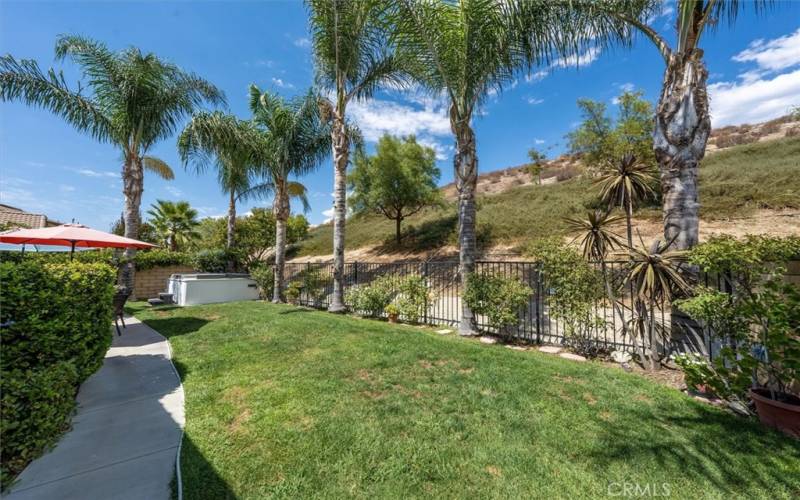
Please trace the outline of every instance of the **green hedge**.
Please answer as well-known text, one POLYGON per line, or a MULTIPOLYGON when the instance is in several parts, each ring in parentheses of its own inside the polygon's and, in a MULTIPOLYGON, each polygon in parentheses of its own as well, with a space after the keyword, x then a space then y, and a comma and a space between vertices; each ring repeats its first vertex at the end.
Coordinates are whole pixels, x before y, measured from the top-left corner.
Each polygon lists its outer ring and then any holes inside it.
POLYGON ((0 302, 0 321, 6 326, 0 330, 0 341, 3 347, 0 356, 0 464, 2 468, 2 484, 48 447, 55 443, 68 424, 75 405, 74 397, 80 384, 100 367, 111 342, 112 301, 116 271, 105 263, 53 263, 34 259, 21 262, 0 262, 0 302))
MULTIPOLYGON (((146 251, 138 251, 133 259, 137 270, 144 270, 156 267, 176 265, 192 265, 192 255, 184 252, 171 252, 160 248, 146 251)), ((32 261, 54 263, 66 263, 70 262, 69 252, 26 252, 23 256, 20 252, 0 251, 0 262, 11 262, 16 263, 32 261)), ((114 251, 109 249, 82 251, 74 253, 74 261, 86 263, 103 263, 115 266, 114 251)))

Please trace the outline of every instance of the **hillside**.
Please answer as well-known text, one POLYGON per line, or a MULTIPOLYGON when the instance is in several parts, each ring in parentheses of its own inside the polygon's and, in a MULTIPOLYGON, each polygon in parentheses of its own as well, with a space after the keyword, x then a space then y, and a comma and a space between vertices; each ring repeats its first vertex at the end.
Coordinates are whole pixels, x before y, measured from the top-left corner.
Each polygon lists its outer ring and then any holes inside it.
MULTIPOLYGON (((700 173, 701 221, 701 239, 719 232, 738 234, 753 233, 800 234, 800 137, 794 136, 733 146, 708 154, 702 163, 700 173)), ((551 235, 567 235, 563 217, 578 215, 595 206, 597 189, 589 179, 579 176, 538 186, 530 182, 514 185, 513 179, 519 176, 514 168, 482 176, 482 186, 506 184, 506 190, 478 189, 482 193, 478 201, 478 230, 479 246, 486 254, 516 253, 532 240, 551 235)), ((424 211, 404 221, 404 243, 398 248, 393 241, 393 221, 374 215, 355 216, 348 220, 346 235, 347 258, 369 260, 404 257, 411 258, 432 254, 449 254, 455 251, 457 219, 454 201, 449 197, 445 207, 424 211)), ((304 260, 309 258, 326 259, 331 253, 332 225, 326 224, 314 229, 296 250, 295 260, 304 260)), ((643 238, 657 237, 661 232, 659 206, 648 206, 636 212, 643 238)), ((565 179, 575 166, 572 159, 562 159, 558 169, 565 179)), ((448 194, 449 186, 442 188, 448 194)))

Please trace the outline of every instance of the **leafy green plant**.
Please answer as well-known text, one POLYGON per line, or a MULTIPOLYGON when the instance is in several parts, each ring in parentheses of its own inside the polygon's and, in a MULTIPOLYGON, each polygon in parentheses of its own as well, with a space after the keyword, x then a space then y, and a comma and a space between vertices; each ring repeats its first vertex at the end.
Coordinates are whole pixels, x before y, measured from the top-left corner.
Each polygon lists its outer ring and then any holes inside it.
POLYGON ((302 291, 302 283, 299 281, 291 281, 288 285, 286 289, 285 293, 287 300, 291 303, 296 303, 299 299, 301 295, 302 291))
POLYGON ((405 321, 416 323, 425 315, 427 309, 433 301, 433 296, 429 290, 427 281, 423 276, 417 275, 410 275, 399 279, 397 282, 397 288, 399 292, 396 302, 399 312, 405 321))
POLYGON ((395 284, 395 278, 391 276, 382 276, 365 285, 358 285, 349 289, 346 294, 346 302, 353 311, 364 316, 375 317, 380 316, 384 311, 385 307, 389 305, 396 295, 395 284))
POLYGON ((55 442, 68 424, 78 386, 100 367, 111 340, 112 301, 116 271, 107 264, 74 262, 58 263, 27 260, 18 263, 0 262, 1 301, 0 322, 6 326, 0 330, 3 357, 0 380, 0 442, 2 449, 3 483, 12 474, 19 472, 26 464, 55 442))
POLYGON ((469 278, 462 298, 475 314, 485 315, 490 325, 508 337, 512 334, 511 328, 519 323, 520 312, 526 306, 533 291, 528 285, 515 278, 511 278, 481 273, 474 273, 469 278))
POLYGON ((549 316, 564 322, 566 343, 582 355, 594 356, 598 351, 591 332, 605 328, 605 320, 596 314, 595 305, 603 296, 603 276, 594 268, 574 249, 563 245, 560 239, 553 238, 538 241, 528 249, 541 266, 541 273, 545 288, 549 290, 549 316))
POLYGON ((180 252, 172 252, 162 249, 153 249, 153 250, 137 252, 133 260, 136 270, 140 271, 157 267, 162 267, 178 265, 192 265, 191 254, 180 252))
POLYGON ((223 273, 227 270, 230 263, 234 260, 232 252, 222 249, 206 249, 197 252, 191 256, 191 265, 197 270, 201 272, 216 273, 223 273))
POLYGON ((395 316, 395 317, 399 316, 400 312, 400 308, 395 304, 394 303, 390 303, 384 308, 384 312, 389 316, 395 316))
POLYGON ((325 297, 329 279, 324 276, 320 269, 314 268, 309 268, 302 271, 296 279, 302 283, 302 290, 315 307, 319 305, 325 297))
POLYGON ((260 296, 262 300, 271 300, 272 298, 274 283, 274 272, 271 266, 264 265, 260 266, 257 266, 250 269, 250 276, 257 284, 260 296))
POLYGON ((753 235, 740 240, 727 236, 714 238, 690 251, 688 258, 690 263, 700 267, 703 272, 724 276, 731 284, 731 293, 727 294, 697 286, 691 298, 678 302, 678 306, 695 319, 705 322, 711 333, 723 346, 713 362, 706 361, 702 367, 691 366, 683 360, 679 363, 689 378, 704 378, 720 396, 731 401, 746 401, 748 387, 764 388, 772 399, 789 402, 791 387, 800 377, 800 289, 783 281, 784 261, 800 255, 800 237, 780 238, 753 235))

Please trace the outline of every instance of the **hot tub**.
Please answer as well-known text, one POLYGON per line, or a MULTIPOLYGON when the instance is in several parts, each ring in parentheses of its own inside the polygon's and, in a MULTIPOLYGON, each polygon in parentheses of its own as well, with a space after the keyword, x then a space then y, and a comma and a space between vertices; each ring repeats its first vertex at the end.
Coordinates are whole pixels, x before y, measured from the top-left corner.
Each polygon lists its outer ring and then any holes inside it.
POLYGON ((168 293, 172 293, 174 302, 180 306, 184 306, 247 300, 257 300, 259 295, 256 283, 246 274, 220 273, 201 273, 197 274, 172 274, 168 282, 168 293))

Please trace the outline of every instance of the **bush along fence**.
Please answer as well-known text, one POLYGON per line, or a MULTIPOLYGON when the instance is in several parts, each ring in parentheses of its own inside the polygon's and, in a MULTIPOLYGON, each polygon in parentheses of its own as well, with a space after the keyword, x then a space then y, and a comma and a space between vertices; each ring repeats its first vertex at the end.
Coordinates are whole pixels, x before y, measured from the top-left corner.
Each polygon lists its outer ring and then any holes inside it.
MULTIPOLYGON (((666 300, 654 301, 645 312, 638 306, 634 286, 626 281, 629 261, 609 261, 601 265, 578 261, 562 263, 571 268, 568 278, 540 262, 477 262, 474 277, 464 291, 461 283, 458 262, 444 261, 376 263, 354 262, 345 264, 345 302, 351 311, 369 317, 387 317, 387 305, 402 321, 431 325, 458 326, 462 301, 466 299, 475 313, 476 326, 480 331, 530 343, 569 345, 577 351, 592 354, 617 350, 637 354, 653 345, 662 359, 677 352, 692 352, 710 356, 715 349, 705 328, 701 328, 684 314, 680 313, 666 300), (605 282, 611 283, 614 289, 612 303, 605 282), (637 340, 643 330, 645 338, 637 340)), ((285 298, 291 303, 322 309, 328 308, 332 292, 332 265, 325 263, 286 263, 284 278, 285 298)), ((722 291, 729 290, 730 284, 722 274, 700 276, 706 285, 722 291)), ((271 286, 272 268, 263 281, 271 286)), ((271 290, 267 289, 265 298, 271 298, 271 290)))
POLYGON ((104 263, 62 262, 45 262, 32 259, 18 262, 0 262, 1 301, 0 318, 0 341, 3 347, 0 359, 0 452, 3 489, 7 486, 10 479, 47 448, 53 445, 68 427, 79 385, 100 367, 111 342, 112 302, 116 270, 104 263))

